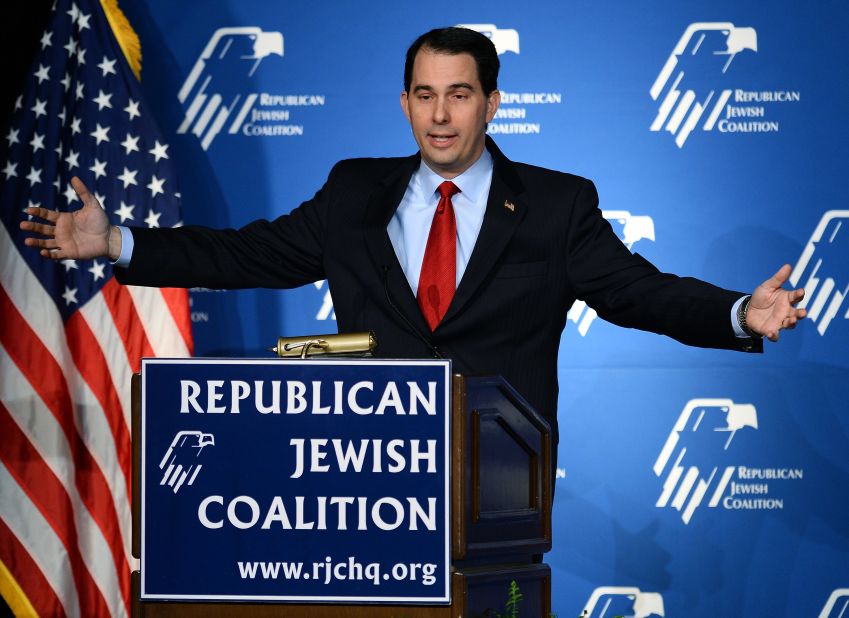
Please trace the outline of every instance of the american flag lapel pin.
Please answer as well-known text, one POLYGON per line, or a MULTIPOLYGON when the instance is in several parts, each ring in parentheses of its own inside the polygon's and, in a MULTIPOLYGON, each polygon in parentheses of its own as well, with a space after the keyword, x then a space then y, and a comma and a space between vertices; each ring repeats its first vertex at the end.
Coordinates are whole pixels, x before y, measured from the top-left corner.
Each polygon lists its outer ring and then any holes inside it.
POLYGON ((507 200, 505 200, 504 205, 505 209, 509 210, 510 212, 514 212, 515 210, 515 205, 511 202, 507 200))

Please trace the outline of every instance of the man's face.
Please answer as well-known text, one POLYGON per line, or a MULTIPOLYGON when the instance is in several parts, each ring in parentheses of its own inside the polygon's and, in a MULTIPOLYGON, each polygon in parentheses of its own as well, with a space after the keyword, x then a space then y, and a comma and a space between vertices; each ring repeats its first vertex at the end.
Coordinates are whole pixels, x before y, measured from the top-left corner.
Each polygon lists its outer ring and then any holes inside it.
POLYGON ((408 120, 424 161, 432 169, 446 179, 454 178, 470 167, 480 156, 485 146, 486 125, 493 117, 500 101, 500 92, 496 90, 488 96, 483 93, 474 59, 470 54, 444 54, 422 49, 416 55, 413 66, 410 91, 401 93, 401 105, 408 120))

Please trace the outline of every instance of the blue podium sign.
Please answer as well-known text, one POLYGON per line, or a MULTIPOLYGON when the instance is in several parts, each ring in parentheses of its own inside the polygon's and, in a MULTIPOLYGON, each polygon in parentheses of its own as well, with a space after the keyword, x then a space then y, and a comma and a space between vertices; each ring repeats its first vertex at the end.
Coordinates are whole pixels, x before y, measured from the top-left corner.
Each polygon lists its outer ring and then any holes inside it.
POLYGON ((141 599, 152 600, 432 603, 450 603, 449 487, 450 365, 449 361, 145 359, 142 364, 141 563, 141 599))

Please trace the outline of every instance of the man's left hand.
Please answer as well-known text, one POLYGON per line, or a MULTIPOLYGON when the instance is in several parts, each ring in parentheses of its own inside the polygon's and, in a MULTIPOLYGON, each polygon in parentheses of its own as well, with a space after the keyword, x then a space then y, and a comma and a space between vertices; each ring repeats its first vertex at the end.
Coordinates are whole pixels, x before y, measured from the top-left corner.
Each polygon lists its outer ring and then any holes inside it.
POLYGON ((779 332, 783 329, 791 329, 795 327, 798 321, 806 316, 806 310, 796 308, 796 304, 804 298, 804 289, 784 290, 782 286, 790 276, 792 269, 789 264, 785 264, 777 273, 756 288, 749 302, 746 318, 747 327, 754 332, 765 337, 774 342, 779 339, 779 332))

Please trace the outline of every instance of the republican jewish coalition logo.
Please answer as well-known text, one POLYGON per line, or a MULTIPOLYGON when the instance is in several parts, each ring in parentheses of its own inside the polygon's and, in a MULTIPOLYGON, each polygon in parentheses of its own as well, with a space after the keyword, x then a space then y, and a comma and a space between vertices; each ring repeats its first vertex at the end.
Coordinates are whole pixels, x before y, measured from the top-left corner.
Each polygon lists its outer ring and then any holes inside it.
POLYGON ((809 320, 816 325, 817 332, 823 337, 835 318, 844 320, 849 319, 849 302, 845 301, 849 293, 849 210, 833 210, 825 213, 812 234, 792 272, 789 280, 792 286, 802 285, 805 290, 805 297, 799 304, 799 308, 807 308, 809 320))
POLYGON ((580 618, 612 618, 617 615, 626 618, 661 618, 665 617, 663 597, 658 593, 652 592, 643 592, 637 587, 599 587, 594 590, 583 611, 580 618))
POLYGON ((518 30, 512 29, 499 29, 493 24, 457 24, 458 27, 474 30, 488 37, 493 43, 496 49, 497 54, 501 55, 509 51, 518 55, 520 51, 518 30))
POLYGON ((849 588, 835 589, 831 594, 818 618, 845 618, 849 617, 849 588))
POLYGON ((258 94, 234 92, 234 77, 241 75, 245 79, 253 76, 263 59, 273 54, 283 57, 283 35, 278 32, 264 32, 256 27, 229 27, 216 30, 195 63, 192 70, 178 93, 178 99, 185 107, 184 119, 176 132, 182 134, 191 130, 201 141, 202 149, 207 150, 214 139, 229 121, 226 130, 232 134, 238 132, 246 117, 256 102, 258 94))
MULTIPOLYGON (((631 250, 634 244, 641 240, 647 239, 653 241, 655 240, 655 230, 653 218, 646 215, 632 215, 629 211, 619 210, 605 210, 601 212, 605 219, 609 221, 620 240, 631 250)), ((591 308, 582 300, 575 300, 567 315, 567 320, 576 324, 577 331, 583 338, 586 334, 597 315, 595 310, 591 308)))
POLYGON ((739 27, 729 22, 698 22, 688 26, 664 64, 650 90, 651 98, 660 104, 656 116, 650 127, 653 132, 666 131, 672 135, 677 146, 681 149, 692 133, 700 126, 703 132, 717 131, 721 133, 770 133, 780 131, 780 121, 774 116, 776 104, 800 101, 799 91, 779 90, 751 90, 740 87, 751 77, 731 66, 737 55, 746 56, 758 52, 758 40, 756 30, 751 27, 739 27))
POLYGON ((736 403, 729 399, 693 399, 686 404, 652 468, 656 476, 664 479, 661 494, 656 503, 657 508, 670 507, 680 512, 683 524, 689 524, 696 509, 706 500, 709 508, 720 506, 729 510, 772 510, 784 508, 784 500, 776 493, 774 482, 788 480, 799 480, 803 478, 803 470, 796 468, 757 468, 739 464, 745 460, 745 446, 739 447, 734 440, 738 433, 750 434, 759 427, 755 406, 748 403, 736 403))
MULTIPOLYGON (((553 91, 548 88, 548 83, 518 91, 502 88, 500 92, 501 101, 493 119, 487 126, 487 133, 491 135, 510 135, 530 137, 541 134, 546 128, 540 118, 551 105, 560 106, 563 101, 562 92, 553 91)), ((490 23, 465 23, 456 26, 474 30, 487 36, 493 43, 499 56, 507 54, 510 58, 509 62, 522 62, 511 57, 520 55, 520 35, 517 30, 510 28, 500 28, 490 23)))
POLYGON ((192 485, 202 467, 199 461, 201 453, 206 446, 214 446, 214 435, 197 431, 180 431, 175 436, 159 465, 160 469, 164 470, 160 485, 170 486, 175 494, 184 485, 192 485))
POLYGON ((314 93, 302 94, 257 92, 252 80, 260 75, 260 66, 272 56, 284 56, 284 37, 279 31, 264 31, 257 27, 228 27, 215 30, 178 93, 178 99, 184 107, 184 117, 177 132, 183 134, 190 132, 197 137, 203 150, 207 150, 215 138, 222 133, 250 137, 296 137, 304 134, 305 125, 297 119, 303 109, 325 106, 326 96, 314 93))

